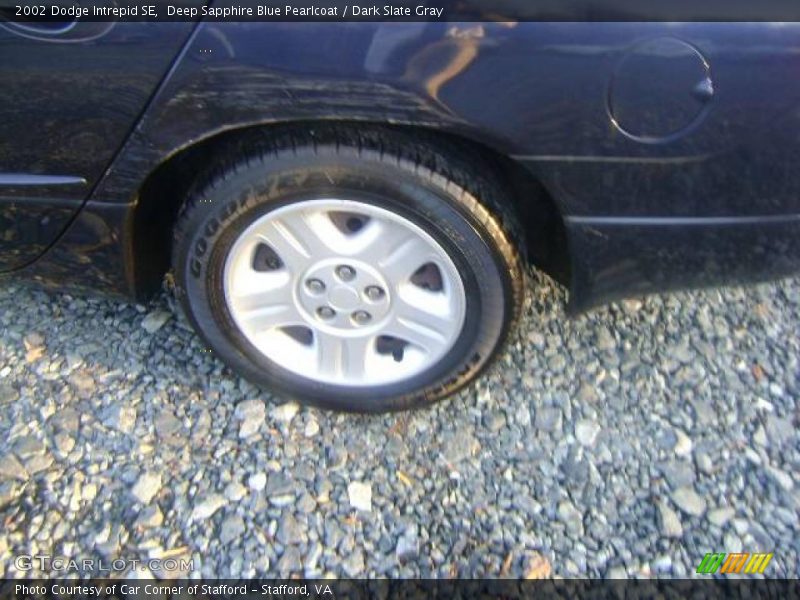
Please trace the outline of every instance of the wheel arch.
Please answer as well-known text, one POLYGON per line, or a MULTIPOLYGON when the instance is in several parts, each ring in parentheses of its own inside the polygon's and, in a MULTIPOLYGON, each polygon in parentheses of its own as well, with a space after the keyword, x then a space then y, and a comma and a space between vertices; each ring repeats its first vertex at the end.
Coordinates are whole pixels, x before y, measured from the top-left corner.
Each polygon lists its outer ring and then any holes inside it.
POLYGON ((469 149, 493 169, 506 186, 527 237, 526 251, 529 261, 563 285, 570 285, 571 263, 566 230, 561 213, 556 202, 541 182, 524 166, 485 142, 457 133, 430 126, 389 124, 369 121, 337 120, 292 121, 244 126, 225 130, 193 142, 169 156, 151 171, 139 188, 131 219, 130 242, 129 278, 136 298, 144 299, 153 294, 160 286, 165 273, 169 272, 173 230, 181 205, 200 175, 213 166, 216 157, 224 153, 246 148, 248 140, 287 129, 306 128, 332 123, 342 126, 366 129, 372 128, 391 129, 408 132, 424 132, 428 138, 457 144, 469 149))

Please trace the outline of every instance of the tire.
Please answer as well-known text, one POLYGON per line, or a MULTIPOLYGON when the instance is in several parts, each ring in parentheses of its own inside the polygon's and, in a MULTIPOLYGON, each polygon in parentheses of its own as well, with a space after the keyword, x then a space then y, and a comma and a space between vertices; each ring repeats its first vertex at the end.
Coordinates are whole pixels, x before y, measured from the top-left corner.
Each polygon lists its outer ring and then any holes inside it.
POLYGON ((476 378, 500 351, 519 317, 523 300, 524 272, 519 251, 525 246, 505 188, 491 177, 491 167, 467 148, 431 137, 387 128, 363 130, 329 124, 306 131, 294 129, 263 137, 249 137, 223 153, 214 171, 202 177, 178 215, 173 253, 176 293, 189 320, 208 345, 228 366, 258 385, 309 405, 346 411, 379 412, 424 406, 453 393, 476 378))

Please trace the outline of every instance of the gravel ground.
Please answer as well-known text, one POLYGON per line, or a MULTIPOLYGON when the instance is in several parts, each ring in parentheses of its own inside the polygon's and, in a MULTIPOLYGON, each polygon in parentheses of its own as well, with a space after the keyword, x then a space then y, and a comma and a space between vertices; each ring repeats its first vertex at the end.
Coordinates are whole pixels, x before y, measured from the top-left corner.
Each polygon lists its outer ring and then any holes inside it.
POLYGON ((282 404, 235 376, 203 348, 166 294, 146 307, 102 299, 52 295, 16 283, 0 286, 0 576, 17 577, 14 556, 35 553, 98 559, 194 558, 192 576, 438 576, 684 576, 693 572, 705 552, 774 551, 767 576, 799 576, 800 438, 797 427, 800 390, 800 278, 752 288, 679 294, 618 303, 573 320, 564 319, 564 293, 547 280, 533 276, 528 312, 518 338, 493 371, 475 386, 429 410, 377 417, 336 414, 282 404))

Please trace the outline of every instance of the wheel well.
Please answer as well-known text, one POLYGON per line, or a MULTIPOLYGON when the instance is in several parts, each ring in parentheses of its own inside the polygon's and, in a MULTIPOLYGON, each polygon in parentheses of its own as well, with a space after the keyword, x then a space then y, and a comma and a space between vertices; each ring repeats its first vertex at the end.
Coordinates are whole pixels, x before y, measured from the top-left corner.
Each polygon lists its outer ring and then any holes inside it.
MULTIPOLYGON (((180 151, 163 162, 149 175, 140 189, 133 219, 132 251, 133 265, 133 284, 136 297, 142 299, 151 295, 160 287, 164 274, 169 270, 174 226, 180 206, 200 174, 213 165, 215 157, 240 147, 246 148, 248 136, 262 136, 277 128, 313 126, 313 122, 268 125, 229 130, 198 142, 180 151)), ((496 171, 499 177, 507 186, 526 235, 527 243, 527 256, 530 262, 550 275, 559 282, 567 286, 570 276, 570 264, 566 232, 562 218, 554 201, 543 186, 526 168, 507 156, 481 143, 453 133, 427 127, 396 125, 379 125, 357 122, 347 124, 364 128, 375 127, 424 132, 428 137, 435 136, 449 142, 468 147, 496 171)))

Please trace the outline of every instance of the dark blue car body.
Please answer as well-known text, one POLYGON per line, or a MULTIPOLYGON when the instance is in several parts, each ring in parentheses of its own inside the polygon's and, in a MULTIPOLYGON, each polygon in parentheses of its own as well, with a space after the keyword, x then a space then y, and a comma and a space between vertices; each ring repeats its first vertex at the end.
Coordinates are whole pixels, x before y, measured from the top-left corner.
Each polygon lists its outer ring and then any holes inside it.
POLYGON ((686 287, 758 280, 797 272, 800 257, 800 24, 738 23, 258 23, 78 23, 72 27, 42 31, 0 22, 0 272, 23 274, 45 283, 67 284, 140 298, 156 289, 168 265, 172 223, 190 177, 220 144, 233 144, 241 131, 331 120, 426 130, 465 141, 493 158, 515 186, 534 260, 569 287, 571 309, 580 310, 621 296, 686 287))

